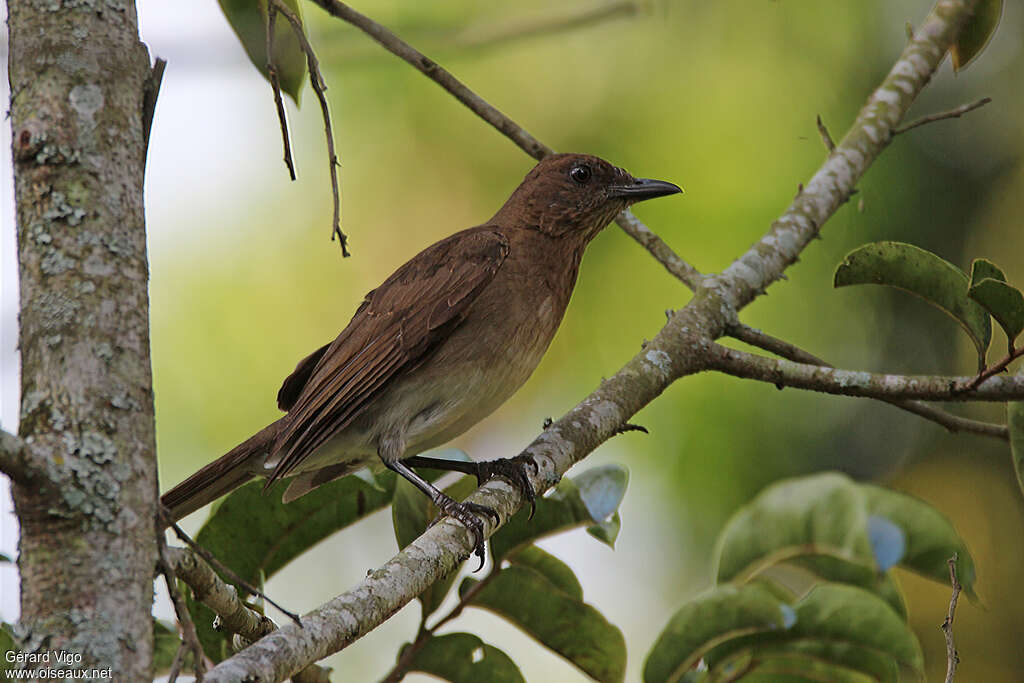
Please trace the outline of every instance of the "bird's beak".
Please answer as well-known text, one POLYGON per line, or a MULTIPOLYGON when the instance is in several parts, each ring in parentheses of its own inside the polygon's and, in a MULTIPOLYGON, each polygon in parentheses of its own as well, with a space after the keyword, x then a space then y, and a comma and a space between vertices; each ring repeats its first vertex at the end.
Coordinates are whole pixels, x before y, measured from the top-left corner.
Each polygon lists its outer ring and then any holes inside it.
POLYGON ((633 179, 632 184, 611 186, 609 190, 609 197, 624 199, 631 203, 683 192, 679 186, 669 182, 643 178, 633 179))

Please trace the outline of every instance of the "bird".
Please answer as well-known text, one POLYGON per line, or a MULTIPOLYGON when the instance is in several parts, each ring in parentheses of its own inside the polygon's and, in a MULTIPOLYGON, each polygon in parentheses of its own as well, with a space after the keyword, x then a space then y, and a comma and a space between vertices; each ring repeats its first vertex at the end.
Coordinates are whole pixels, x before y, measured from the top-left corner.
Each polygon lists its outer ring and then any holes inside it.
POLYGON ((454 501, 411 468, 422 467, 475 474, 480 482, 499 475, 512 481, 533 504, 534 493, 519 458, 467 463, 426 457, 419 454, 453 440, 492 413, 527 381, 551 343, 569 303, 585 248, 620 212, 636 202, 683 192, 675 183, 635 177, 599 157, 585 154, 552 154, 538 162, 490 220, 439 240, 413 257, 367 295, 339 335, 298 362, 279 390, 276 404, 286 414, 165 493, 160 501, 170 521, 176 521, 252 479, 266 477, 265 490, 280 479, 292 480, 281 498, 285 504, 330 481, 380 462, 430 497, 441 513, 459 520, 474 534, 474 552, 483 560, 483 526, 476 514, 498 515, 485 506, 454 501))

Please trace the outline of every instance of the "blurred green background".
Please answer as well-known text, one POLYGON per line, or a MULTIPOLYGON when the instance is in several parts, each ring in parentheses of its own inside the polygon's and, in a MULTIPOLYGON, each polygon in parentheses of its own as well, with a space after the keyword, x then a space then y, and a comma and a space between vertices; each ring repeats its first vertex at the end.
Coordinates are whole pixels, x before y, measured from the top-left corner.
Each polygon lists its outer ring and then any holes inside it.
MULTIPOLYGON (((261 153, 230 159, 240 172, 214 178, 221 204, 215 212, 189 213, 187 195, 162 210, 163 235, 151 243, 154 364, 161 480, 166 488, 274 419, 276 390, 298 360, 339 333, 364 295, 410 256, 446 234, 487 220, 533 164, 528 157, 431 82, 354 30, 308 5, 305 18, 325 71, 342 169, 343 221, 354 256, 346 261, 328 237, 331 207, 318 106, 306 87, 301 109, 290 111, 301 182, 287 183, 269 89, 262 102, 232 112, 261 153)), ((356 6, 411 42, 557 151, 593 152, 639 175, 679 182, 687 194, 639 206, 636 213, 702 272, 720 270, 760 237, 825 157, 814 119, 819 114, 838 140, 906 42, 906 23, 920 23, 931 5, 927 0, 656 2, 571 30, 498 39, 534 21, 547 24, 604 3, 526 1, 504 6, 460 0, 368 0, 356 6)), ((635 418, 651 435, 626 434, 603 446, 580 467, 615 461, 632 469, 620 539, 614 552, 578 532, 542 544, 578 571, 588 600, 626 633, 632 680, 653 640, 680 603, 710 586, 712 543, 731 511, 776 478, 834 468, 918 495, 948 514, 975 554, 983 606, 962 602, 955 622, 963 681, 1018 681, 1022 675, 1024 506, 1004 443, 958 435, 882 404, 810 394, 706 373, 677 383, 635 418)), ((911 112, 915 117, 991 95, 994 103, 959 120, 936 123, 897 138, 784 281, 746 310, 742 320, 801 346, 844 368, 911 373, 969 374, 974 368, 969 344, 951 320, 908 296, 872 288, 831 289, 831 272, 848 250, 870 240, 891 239, 917 243, 964 267, 979 255, 995 260, 1017 286, 1024 284, 1024 99, 1023 8, 1011 2, 987 52, 955 78, 947 62, 911 112)), ((453 443, 480 460, 513 455, 537 435, 544 417, 561 415, 634 354, 664 323, 664 310, 685 304, 689 292, 613 225, 589 247, 570 309, 548 354, 529 383, 495 415, 453 443)), ((303 612, 349 587, 396 550, 387 513, 327 541, 268 585, 274 597, 303 612)), ((582 680, 582 675, 489 614, 468 614, 453 624, 511 653, 529 680, 582 680)), ((413 636, 419 609, 411 607, 330 663, 338 680, 370 680, 388 671, 401 642, 413 636)), ((900 577, 933 680, 946 669, 941 624, 949 589, 905 574, 900 577)), ((1003 421, 998 406, 955 407, 959 413, 1003 421)), ((152 157, 168 147, 158 109, 152 157)), ((239 75, 262 87, 251 68, 239 75)), ((997 332, 992 357, 1005 347, 997 332)))

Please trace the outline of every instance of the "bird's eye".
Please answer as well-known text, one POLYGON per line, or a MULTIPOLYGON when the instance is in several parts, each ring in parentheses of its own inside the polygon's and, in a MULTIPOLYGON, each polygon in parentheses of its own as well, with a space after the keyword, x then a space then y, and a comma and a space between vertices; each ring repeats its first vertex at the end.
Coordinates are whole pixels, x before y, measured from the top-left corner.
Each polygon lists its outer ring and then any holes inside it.
POLYGON ((572 168, 569 173, 570 177, 576 182, 580 184, 585 184, 590 180, 592 175, 590 167, 586 165, 579 165, 572 168))

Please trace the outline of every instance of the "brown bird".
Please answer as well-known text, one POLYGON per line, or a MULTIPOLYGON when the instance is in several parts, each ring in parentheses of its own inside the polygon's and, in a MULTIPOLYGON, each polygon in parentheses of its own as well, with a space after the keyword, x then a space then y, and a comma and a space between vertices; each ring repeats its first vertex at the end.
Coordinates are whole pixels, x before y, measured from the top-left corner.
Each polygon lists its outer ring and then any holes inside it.
POLYGON ((286 503, 330 481, 353 472, 379 458, 385 466, 412 482, 445 513, 460 520, 475 534, 477 555, 483 556, 483 527, 474 512, 495 515, 489 508, 454 501, 416 473, 411 466, 475 473, 480 482, 497 475, 511 479, 532 502, 533 491, 519 461, 510 458, 480 463, 461 463, 417 456, 458 436, 494 411, 529 378, 554 337, 572 293, 585 247, 618 213, 634 202, 681 192, 673 183, 637 178, 597 157, 577 154, 550 155, 534 167, 493 218, 482 225, 464 230, 433 244, 409 260, 366 297, 338 338, 301 360, 278 392, 278 407, 287 414, 164 494, 161 501, 175 521, 255 477, 267 476, 267 486, 282 478, 293 478, 282 499, 286 503))

